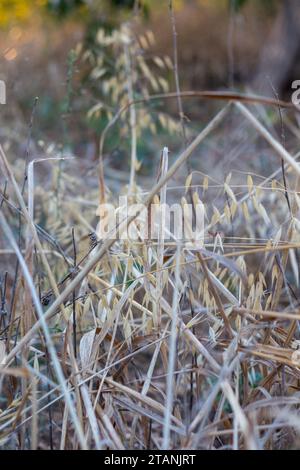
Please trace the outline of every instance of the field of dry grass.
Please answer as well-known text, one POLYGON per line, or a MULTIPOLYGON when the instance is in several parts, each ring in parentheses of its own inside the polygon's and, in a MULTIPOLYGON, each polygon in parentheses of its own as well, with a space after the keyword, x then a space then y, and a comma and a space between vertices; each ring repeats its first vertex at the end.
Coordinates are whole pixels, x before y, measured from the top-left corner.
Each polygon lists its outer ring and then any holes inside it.
MULTIPOLYGON (((300 415, 300 345, 299 272, 300 220, 299 111, 290 103, 246 93, 204 92, 181 92, 177 60, 176 23, 171 10, 175 91, 154 93, 134 101, 134 73, 125 41, 126 92, 101 135, 97 162, 86 161, 69 154, 63 155, 54 144, 45 149, 41 158, 32 155, 32 126, 37 125, 33 111, 25 146, 25 157, 17 160, 7 140, 0 151, 0 449, 156 449, 299 449, 300 415), (184 210, 201 202, 204 206, 204 227, 193 226, 180 238, 165 232, 161 223, 157 228, 158 237, 144 237, 138 209, 121 222, 104 238, 99 228, 106 216, 102 204, 110 204, 115 214, 120 213, 120 196, 126 197, 129 207, 140 204, 147 208, 176 203, 184 210), (140 175, 137 145, 140 107, 147 126, 148 113, 160 112, 170 100, 178 110, 174 141, 171 133, 165 135, 163 144, 153 157, 153 171, 148 176, 140 175), (122 174, 105 159, 107 139, 122 119, 130 141, 130 169, 122 174), (189 123, 184 114, 188 100, 201 109, 201 122, 189 123), (129 227, 135 236, 121 237, 129 227)), ((150 138, 158 149, 163 137, 154 133, 150 138)))

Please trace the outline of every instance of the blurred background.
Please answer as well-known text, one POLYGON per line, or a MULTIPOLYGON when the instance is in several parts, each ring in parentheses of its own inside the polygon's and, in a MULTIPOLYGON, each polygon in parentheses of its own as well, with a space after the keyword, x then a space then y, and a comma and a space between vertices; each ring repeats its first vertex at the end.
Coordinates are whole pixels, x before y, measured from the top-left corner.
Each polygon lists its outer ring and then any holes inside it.
MULTIPOLYGON (((35 122, 32 128, 34 154, 54 146, 77 155, 92 163, 97 159, 99 138, 108 121, 129 97, 126 69, 126 47, 129 52, 133 74, 131 94, 136 100, 150 95, 175 90, 173 63, 173 34, 168 0, 0 0, 0 79, 5 80, 7 87, 7 106, 1 106, 1 136, 7 148, 12 147, 20 157, 28 132, 28 128, 34 108, 35 122), (129 37, 129 46, 121 39, 125 29, 129 37)), ((300 4, 298 0, 173 0, 177 32, 178 66, 181 90, 226 90, 231 89, 290 99, 292 81, 300 78, 300 4)), ((148 116, 148 111, 140 106, 139 124, 138 153, 143 161, 141 172, 150 172, 153 153, 165 140, 166 133, 173 134, 173 148, 181 147, 176 102, 156 103, 155 116, 148 116), (157 137, 154 142, 150 137, 154 132, 157 137)), ((128 151, 131 138, 125 118, 119 127, 109 134, 105 151, 109 164, 117 169, 128 169, 128 151)), ((214 104, 184 99, 184 111, 188 123, 207 121, 214 110, 214 104)))

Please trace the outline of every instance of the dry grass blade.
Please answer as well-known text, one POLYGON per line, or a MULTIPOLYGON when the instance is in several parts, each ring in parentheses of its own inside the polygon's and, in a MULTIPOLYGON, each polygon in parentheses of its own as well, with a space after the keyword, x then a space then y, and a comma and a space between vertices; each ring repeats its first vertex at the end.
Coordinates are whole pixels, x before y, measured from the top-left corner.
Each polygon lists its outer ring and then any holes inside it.
POLYGON ((32 299, 35 305, 36 310, 38 314, 40 323, 44 333, 47 345, 59 383, 64 395, 78 438, 82 448, 86 450, 87 446, 86 441, 76 413, 75 408, 62 371, 53 342, 52 341, 48 326, 45 319, 44 314, 31 277, 23 257, 14 239, 13 234, 6 221, 4 215, 0 211, 0 222, 7 239, 16 253, 25 278, 31 293, 32 299))
POLYGON ((178 242, 176 253, 175 282, 175 286, 173 292, 172 308, 171 329, 170 337, 169 342, 169 352, 168 365, 166 394, 165 415, 164 425, 163 446, 162 448, 165 450, 169 450, 171 413, 173 408, 173 399, 174 381, 173 383, 174 376, 177 335, 177 322, 178 310, 179 290, 180 272, 179 268, 180 250, 180 245, 178 242))
MULTIPOLYGON (((50 318, 57 310, 73 291, 85 278, 93 268, 105 255, 115 242, 117 231, 122 232, 130 223, 134 221, 139 214, 138 210, 133 216, 121 223, 121 227, 117 227, 107 240, 103 242, 101 247, 91 258, 77 275, 66 288, 58 297, 49 309, 45 312, 44 317, 46 319, 50 318)), ((177 159, 164 177, 162 177, 152 190, 144 202, 144 206, 148 206, 152 201, 154 197, 166 183, 176 172, 197 147, 218 125, 223 120, 229 108, 225 106, 194 140, 189 146, 177 159)), ((8 356, 7 360, 10 361, 15 355, 30 339, 41 326, 40 319, 20 341, 17 346, 15 346, 8 356)))

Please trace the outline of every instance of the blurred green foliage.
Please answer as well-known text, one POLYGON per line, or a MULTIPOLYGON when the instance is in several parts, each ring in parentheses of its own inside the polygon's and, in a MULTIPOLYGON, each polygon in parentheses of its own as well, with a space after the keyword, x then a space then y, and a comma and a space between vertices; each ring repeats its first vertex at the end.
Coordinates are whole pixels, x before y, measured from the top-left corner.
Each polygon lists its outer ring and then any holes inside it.
MULTIPOLYGON (((48 14, 55 15, 57 19, 62 19, 73 13, 82 12, 83 10, 88 11, 92 14, 99 12, 99 14, 106 9, 113 8, 116 15, 118 9, 132 9, 135 3, 135 0, 106 0, 87 2, 84 0, 0 0, 0 28, 8 28, 11 24, 23 22, 29 20, 36 15, 48 12, 48 14)), ((145 12, 147 12, 149 8, 150 2, 146 0, 140 2, 141 9, 145 12)), ((81 16, 81 20, 85 21, 85 18, 81 16)))
MULTIPOLYGON (((130 11, 136 6, 143 15, 147 18, 152 10, 156 9, 162 6, 162 2, 158 0, 95 0, 91 1, 81 0, 0 0, 0 27, 4 28, 13 23, 29 20, 35 15, 46 11, 49 14, 55 15, 58 19, 62 19, 73 13, 80 13, 84 11, 88 13, 87 17, 89 22, 105 16, 107 21, 114 23, 118 20, 119 13, 130 11)), ((251 0, 251 2, 263 7, 270 8, 280 4, 280 0, 251 0)), ((233 5, 236 12, 246 5, 250 3, 250 0, 227 0, 229 5, 233 5)), ((174 6, 179 11, 184 5, 184 0, 173 0, 174 6)), ((221 9, 224 4, 221 0, 216 1, 210 0, 209 4, 213 7, 219 6, 221 9)), ((194 0, 200 4, 207 4, 207 0, 194 0)), ((81 21, 86 21, 86 16, 81 16, 81 21)))

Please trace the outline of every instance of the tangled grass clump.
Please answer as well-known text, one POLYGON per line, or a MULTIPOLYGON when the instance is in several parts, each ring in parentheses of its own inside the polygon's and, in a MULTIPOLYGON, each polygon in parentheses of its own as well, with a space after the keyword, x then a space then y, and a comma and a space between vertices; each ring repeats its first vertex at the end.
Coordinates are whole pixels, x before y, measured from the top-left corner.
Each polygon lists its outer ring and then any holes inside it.
MULTIPOLYGON (((163 152, 157 179, 149 191, 133 180, 122 190, 131 204, 142 202, 146 205, 179 202, 184 210, 190 196, 194 205, 200 198, 205 207, 205 229, 200 243, 187 243, 163 233, 155 240, 142 238, 137 213, 116 228, 119 234, 129 225, 135 225, 135 240, 116 237, 101 239, 98 230, 98 179, 95 172, 86 173, 84 191, 80 192, 83 177, 76 168, 76 160, 67 160, 61 165, 58 195, 56 161, 32 161, 27 168, 28 184, 24 192, 20 188, 21 172, 10 163, 2 148, 0 152, 2 173, 1 208, 1 323, 0 340, 1 384, 0 440, 2 448, 193 449, 226 448, 252 449, 294 447, 298 445, 299 415, 299 271, 298 266, 300 201, 298 155, 293 157, 241 101, 257 99, 239 96, 219 112, 172 163, 167 151, 163 152), (181 167, 202 145, 205 139, 217 140, 228 117, 234 108, 244 117, 243 128, 235 127, 236 139, 252 128, 267 141, 278 163, 273 172, 262 178, 250 169, 247 175, 230 173, 221 181, 195 168, 187 178, 182 175, 172 184, 181 167), (45 185, 38 185, 34 173, 39 165, 47 165, 53 176, 45 185)), ((100 180, 100 194, 119 211, 117 194, 109 191, 110 181, 100 180)))

